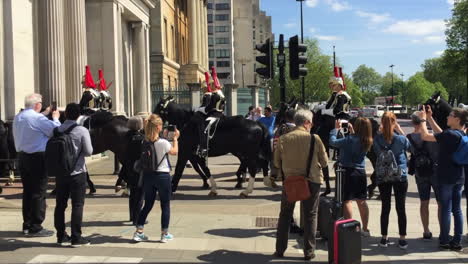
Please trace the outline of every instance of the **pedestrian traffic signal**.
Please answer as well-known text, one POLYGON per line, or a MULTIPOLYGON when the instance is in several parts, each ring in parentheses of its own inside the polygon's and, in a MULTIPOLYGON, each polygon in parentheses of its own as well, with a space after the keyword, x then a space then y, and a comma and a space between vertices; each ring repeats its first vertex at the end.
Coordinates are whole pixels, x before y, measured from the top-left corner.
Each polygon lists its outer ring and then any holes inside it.
POLYGON ((301 53, 305 53, 307 50, 307 46, 303 44, 299 44, 299 39, 297 35, 295 36, 290 38, 289 41, 289 52, 290 60, 289 64, 290 72, 290 78, 293 80, 299 79, 299 77, 304 76, 306 76, 308 71, 304 66, 307 62, 307 56, 302 55, 301 53))
POLYGON ((254 71, 258 74, 263 77, 262 78, 266 79, 270 79, 274 78, 274 57, 273 53, 274 47, 273 48, 274 42, 269 40, 271 39, 267 39, 264 44, 257 44, 255 49, 260 52, 264 54, 265 55, 260 56, 256 56, 256 61, 266 66, 262 68, 258 68, 254 71))

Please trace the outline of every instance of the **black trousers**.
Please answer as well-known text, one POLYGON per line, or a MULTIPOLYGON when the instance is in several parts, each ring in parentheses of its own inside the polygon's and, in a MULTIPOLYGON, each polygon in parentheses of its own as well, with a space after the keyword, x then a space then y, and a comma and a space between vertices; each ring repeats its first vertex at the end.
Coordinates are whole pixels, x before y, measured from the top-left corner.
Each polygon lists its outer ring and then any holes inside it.
POLYGON ((54 224, 57 231, 57 237, 61 238, 66 234, 65 227, 65 212, 68 203, 68 199, 71 197, 72 204, 71 227, 71 235, 72 241, 78 241, 81 237, 82 232, 81 230, 86 189, 86 173, 81 173, 81 174, 70 176, 61 176, 56 178, 56 206, 54 214, 54 224))
POLYGON ((29 154, 21 152, 19 155, 19 168, 21 175, 21 179, 23 187, 22 207, 23 221, 23 230, 29 230, 32 234, 43 229, 42 224, 45 218, 46 208, 46 194, 48 179, 45 164, 45 156, 43 152, 29 154))
POLYGON ((405 182, 383 183, 378 185, 382 204, 380 224, 381 224, 381 234, 384 236, 388 235, 389 216, 391 209, 391 198, 392 190, 393 188, 395 198, 396 208, 398 219, 399 235, 403 236, 407 236, 407 221, 405 205, 407 191, 408 189, 408 183, 406 180, 405 182))

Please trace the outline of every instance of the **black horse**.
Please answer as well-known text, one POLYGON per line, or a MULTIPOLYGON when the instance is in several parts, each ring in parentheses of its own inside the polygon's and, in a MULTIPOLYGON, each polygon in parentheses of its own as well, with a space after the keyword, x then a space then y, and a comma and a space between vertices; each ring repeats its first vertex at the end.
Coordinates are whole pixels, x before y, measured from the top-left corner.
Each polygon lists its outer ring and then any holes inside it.
MULTIPOLYGON (((238 158, 247 167, 250 174, 249 183, 247 189, 242 192, 241 196, 245 197, 252 193, 257 166, 261 161, 270 160, 271 153, 271 149, 268 137, 268 131, 266 127, 254 121, 245 119, 241 116, 233 117, 222 117, 214 129, 214 137, 210 140, 209 157, 215 157, 231 153, 238 158)), ((176 191, 186 163, 189 160, 196 158, 195 152, 199 142, 198 128, 197 124, 205 117, 199 113, 185 110, 174 103, 172 98, 170 97, 165 99, 161 99, 155 108, 154 113, 160 115, 163 120, 177 126, 181 131, 181 136, 179 140, 179 151, 177 163, 173 180, 173 192, 176 191)), ((217 195, 216 184, 205 162, 201 159, 199 159, 201 167, 211 183, 211 190, 210 195, 217 195)), ((241 184, 241 178, 238 174, 238 184, 241 184)), ((242 169, 242 165, 238 171, 242 169)))

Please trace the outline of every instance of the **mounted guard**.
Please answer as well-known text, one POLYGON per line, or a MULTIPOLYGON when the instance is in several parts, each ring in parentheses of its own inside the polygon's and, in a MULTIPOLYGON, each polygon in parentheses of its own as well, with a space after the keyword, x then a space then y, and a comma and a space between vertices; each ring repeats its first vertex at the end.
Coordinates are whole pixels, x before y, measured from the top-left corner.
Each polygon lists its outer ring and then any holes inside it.
POLYGON ((100 93, 95 89, 96 85, 93 79, 90 69, 89 65, 86 65, 85 70, 85 75, 83 75, 82 86, 84 90, 81 98, 79 104, 81 108, 82 114, 89 115, 99 110, 100 100, 100 93))
POLYGON ((346 91, 346 86, 344 82, 343 72, 341 67, 335 67, 334 72, 335 76, 331 78, 329 82, 329 86, 332 91, 332 94, 325 106, 325 109, 322 110, 322 114, 331 116, 341 120, 349 120, 350 116, 349 114, 351 102, 351 97, 346 91))
POLYGON ((112 80, 107 86, 102 69, 99 69, 98 74, 99 74, 98 89, 99 87, 100 100, 99 109, 102 111, 109 111, 112 107, 112 99, 109 92, 108 91, 109 88, 112 84, 112 80))
POLYGON ((220 118, 224 116, 225 104, 225 98, 218 78, 215 67, 212 67, 212 77, 213 81, 210 81, 210 77, 208 72, 205 73, 206 84, 207 86, 207 91, 204 95, 201 107, 196 112, 201 114, 203 118, 198 124, 200 139, 200 143, 197 150, 197 155, 205 159, 208 155, 208 147, 209 139, 214 135, 210 135, 211 128, 214 124, 216 125, 220 118))

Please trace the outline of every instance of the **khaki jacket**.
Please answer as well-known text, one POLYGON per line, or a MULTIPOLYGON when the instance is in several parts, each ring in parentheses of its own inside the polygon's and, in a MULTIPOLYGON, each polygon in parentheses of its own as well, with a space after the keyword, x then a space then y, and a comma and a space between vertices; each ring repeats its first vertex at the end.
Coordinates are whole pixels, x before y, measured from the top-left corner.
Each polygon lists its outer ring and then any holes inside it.
MULTIPOLYGON (((277 147, 274 153, 274 165, 279 169, 280 175, 285 178, 289 176, 306 176, 307 159, 309 154, 311 135, 304 127, 297 127, 295 130, 280 137, 277 147)), ((308 179, 310 182, 321 184, 323 181, 323 176, 322 169, 328 165, 328 159, 325 148, 320 138, 314 134, 315 142, 311 167, 308 179)))

